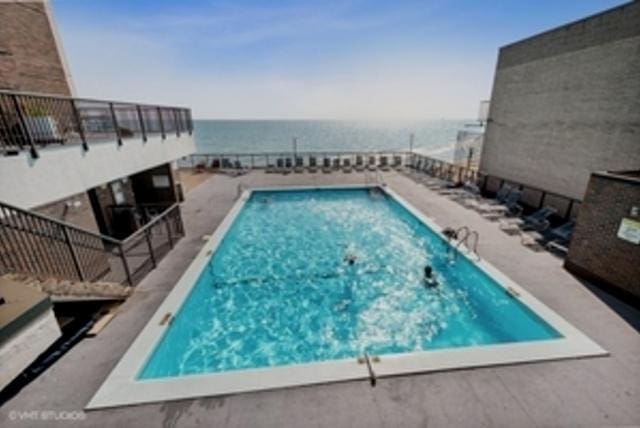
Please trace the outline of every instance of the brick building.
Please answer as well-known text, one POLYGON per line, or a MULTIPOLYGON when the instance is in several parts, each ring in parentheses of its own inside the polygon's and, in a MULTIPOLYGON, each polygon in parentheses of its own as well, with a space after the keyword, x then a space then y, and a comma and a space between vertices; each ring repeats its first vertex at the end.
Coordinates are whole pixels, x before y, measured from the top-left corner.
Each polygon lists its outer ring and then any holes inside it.
POLYGON ((489 115, 479 170, 489 175, 581 201, 592 171, 636 169, 640 164, 640 3, 636 1, 519 41, 501 48, 495 74, 489 115))
POLYGON ((52 23, 52 12, 48 1, 31 1, 27 2, 9 1, 1 1, 0 6, 0 89, 66 95, 73 95, 73 88, 64 56, 55 27, 52 23))
POLYGON ((613 291, 640 303, 640 171, 616 173, 596 173, 592 174, 578 218, 568 255, 565 261, 565 267, 572 272, 606 286, 613 291), (625 235, 624 230, 625 226, 631 229, 625 235))

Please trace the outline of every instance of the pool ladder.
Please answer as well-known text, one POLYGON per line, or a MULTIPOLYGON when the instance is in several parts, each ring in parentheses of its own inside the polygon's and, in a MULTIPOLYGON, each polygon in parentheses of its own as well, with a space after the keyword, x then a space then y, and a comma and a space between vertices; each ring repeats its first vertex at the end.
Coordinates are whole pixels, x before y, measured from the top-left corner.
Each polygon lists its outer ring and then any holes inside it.
POLYGON ((449 245, 447 251, 450 263, 454 261, 457 253, 455 250, 459 249, 465 243, 466 248, 476 256, 479 261, 480 257, 477 248, 479 240, 479 232, 472 230, 467 226, 462 226, 454 230, 454 234, 448 236, 448 241, 449 245), (451 240, 455 237, 458 241, 455 246, 451 246, 451 240), (473 245, 469 244, 472 238, 476 238, 472 240, 473 245))
POLYGON ((364 173, 365 185, 371 184, 375 184, 381 186, 386 186, 386 183, 385 183, 380 171, 377 169, 373 171, 366 169, 365 169, 364 173))

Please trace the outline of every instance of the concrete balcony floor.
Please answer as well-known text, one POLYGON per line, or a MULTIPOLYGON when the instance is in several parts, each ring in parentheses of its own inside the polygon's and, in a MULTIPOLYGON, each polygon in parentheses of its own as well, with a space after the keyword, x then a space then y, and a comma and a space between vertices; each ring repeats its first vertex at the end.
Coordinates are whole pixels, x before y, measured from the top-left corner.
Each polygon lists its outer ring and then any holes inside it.
POLYGON ((498 225, 396 172, 384 173, 384 179, 391 188, 442 226, 468 225, 480 233, 479 251, 482 256, 607 350, 611 356, 433 373, 380 379, 375 389, 365 381, 358 381, 135 406, 86 412, 84 420, 66 421, 13 420, 11 412, 37 410, 80 411, 85 406, 203 245, 202 235, 212 233, 234 203, 240 182, 247 186, 298 185, 364 183, 364 175, 360 173, 271 174, 255 171, 240 177, 216 175, 200 183, 187 194, 183 208, 186 236, 140 284, 113 321, 94 339, 85 339, 0 409, 0 426, 126 426, 305 427, 313 426, 342 427, 460 426, 465 427, 501 426, 510 427, 543 426, 623 426, 640 425, 640 322, 640 313, 580 281, 563 269, 561 260, 546 252, 534 252, 522 246, 518 238, 501 232, 498 225))

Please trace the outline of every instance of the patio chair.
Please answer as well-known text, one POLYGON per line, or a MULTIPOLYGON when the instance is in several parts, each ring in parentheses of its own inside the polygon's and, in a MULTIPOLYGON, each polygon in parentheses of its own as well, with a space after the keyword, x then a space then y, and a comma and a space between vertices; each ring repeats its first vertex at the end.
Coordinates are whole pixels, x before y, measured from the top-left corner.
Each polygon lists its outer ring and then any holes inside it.
POLYGON ((375 171, 377 170, 376 161, 376 157, 374 156, 369 156, 367 168, 370 171, 375 171))
POLYGON ((315 156, 309 156, 308 165, 307 169, 309 173, 316 173, 317 171, 317 160, 315 156))
POLYGON ((267 165, 265 171, 265 173, 269 173, 268 174, 277 172, 277 169, 275 165, 267 160, 267 165))
POLYGON ((221 168, 224 169, 233 169, 233 166, 231 162, 228 158, 222 158, 222 164, 221 168))
POLYGON ((388 163, 388 157, 386 156, 381 156, 380 159, 380 164, 379 169, 386 172, 390 171, 390 167, 388 163))
POLYGON ((213 159, 211 163, 211 168, 214 169, 219 169, 220 167, 220 160, 218 159, 213 159))
POLYGON ((304 171, 304 165, 303 158, 301 157, 296 157, 295 159, 295 163, 294 172, 297 173, 303 173, 304 171))
POLYGON ((354 168, 356 172, 364 172, 365 168, 363 157, 361 155, 357 155, 355 160, 355 164, 354 168))
POLYGON ((550 225, 548 218, 553 215, 558 211, 552 207, 544 207, 531 214, 522 218, 510 219, 505 219, 501 221, 500 228, 502 230, 509 234, 517 234, 521 231, 533 230, 539 232, 546 230, 550 225))
POLYGON ((498 205, 492 204, 478 207, 478 211, 486 218, 492 220, 496 220, 505 215, 517 216, 522 213, 523 209, 519 202, 522 192, 518 190, 514 190, 506 196, 502 204, 498 205))
POLYGON ((505 199, 509 194, 513 188, 511 186, 504 184, 497 192, 494 200, 488 200, 482 201, 479 199, 466 201, 465 207, 475 209, 481 206, 496 205, 500 205, 505 199))
POLYGON ((333 160, 332 167, 334 171, 339 171, 340 169, 340 158, 334 158, 333 160))
POLYGON ((276 161, 276 167, 275 167, 273 172, 276 173, 284 173, 285 170, 284 165, 284 159, 280 158, 277 158, 276 161))
POLYGON ((402 157, 398 155, 396 155, 393 157, 393 161, 392 168, 397 171, 402 171, 403 169, 402 161, 402 157))
POLYGON ((331 162, 329 158, 328 157, 324 157, 323 160, 322 172, 325 173, 330 173, 332 172, 331 167, 331 162))
POLYGON ((234 166, 235 174, 236 176, 243 175, 248 173, 250 169, 247 167, 243 166, 241 162, 239 160, 235 160, 233 164, 234 166))
POLYGON ((345 173, 350 173, 352 172, 351 161, 349 158, 344 158, 343 161, 342 171, 345 173))
POLYGON ((538 232, 528 232, 521 235, 521 243, 525 246, 536 251, 540 251, 546 249, 552 252, 566 255, 568 251, 568 246, 575 227, 575 220, 570 220, 561 225, 546 231, 538 232))
POLYGON ((285 165, 283 170, 282 173, 286 175, 287 174, 291 173, 293 169, 292 161, 291 158, 287 158, 289 157, 285 158, 285 165))
POLYGON ((569 221, 560 226, 550 230, 548 236, 549 240, 545 244, 545 248, 551 251, 566 254, 568 253, 568 246, 570 242, 573 232, 575 228, 575 220, 569 220, 569 221))

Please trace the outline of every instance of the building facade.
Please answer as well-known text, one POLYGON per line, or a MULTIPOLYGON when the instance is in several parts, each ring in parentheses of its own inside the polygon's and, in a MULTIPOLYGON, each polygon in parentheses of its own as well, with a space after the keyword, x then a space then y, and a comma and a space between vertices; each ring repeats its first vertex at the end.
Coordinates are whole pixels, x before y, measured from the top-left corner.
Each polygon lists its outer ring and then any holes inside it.
POLYGON ((591 173, 595 171, 636 169, 640 164, 640 2, 632 2, 616 8, 500 48, 493 87, 490 109, 481 159, 480 170, 488 175, 582 201, 591 173))
POLYGON ((28 1, 0 1, 0 89, 63 95, 68 96, 73 95, 73 88, 68 69, 55 27, 53 24, 51 8, 47 0, 28 1))
POLYGON ((583 203, 579 213, 569 252, 565 261, 565 267, 572 272, 603 285, 636 302, 640 302, 640 171, 628 172, 594 173, 591 177, 583 203))

